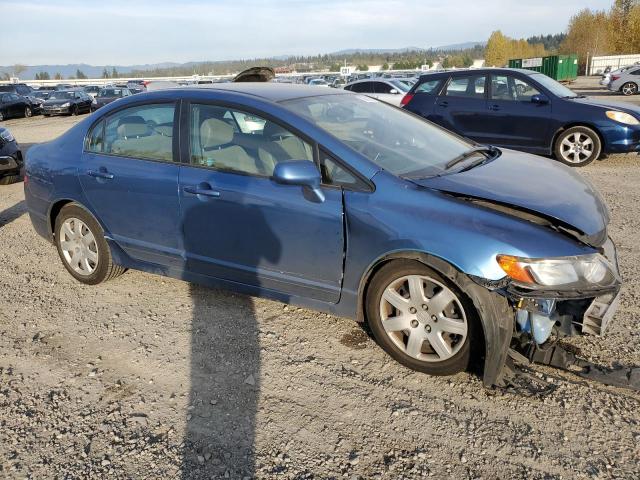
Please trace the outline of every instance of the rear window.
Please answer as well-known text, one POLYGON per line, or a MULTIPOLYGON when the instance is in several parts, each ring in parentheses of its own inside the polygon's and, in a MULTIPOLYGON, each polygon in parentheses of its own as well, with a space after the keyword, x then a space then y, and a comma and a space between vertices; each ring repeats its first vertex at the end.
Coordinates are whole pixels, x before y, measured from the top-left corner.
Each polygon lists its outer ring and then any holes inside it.
POLYGON ((428 80, 418 85, 414 93, 418 93, 435 94, 439 91, 442 81, 440 80, 428 80))

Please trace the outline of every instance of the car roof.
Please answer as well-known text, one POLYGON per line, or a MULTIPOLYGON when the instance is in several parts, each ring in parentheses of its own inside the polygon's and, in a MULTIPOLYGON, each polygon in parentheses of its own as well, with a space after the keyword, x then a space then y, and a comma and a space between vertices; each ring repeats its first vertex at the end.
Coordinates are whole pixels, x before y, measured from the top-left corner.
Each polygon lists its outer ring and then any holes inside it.
POLYGON ((337 90, 300 84, 275 83, 267 82, 242 82, 238 83, 207 84, 180 88, 175 90, 184 91, 193 91, 216 90, 233 92, 246 94, 258 97, 275 102, 300 98, 327 95, 331 95, 348 94, 341 89, 337 90))
POLYGON ((432 76, 434 77, 439 76, 449 76, 452 74, 474 74, 493 73, 497 74, 504 73, 504 74, 511 73, 519 73, 525 75, 533 75, 541 73, 532 70, 513 68, 479 68, 477 69, 462 69, 434 72, 426 72, 419 76, 422 78, 432 76))

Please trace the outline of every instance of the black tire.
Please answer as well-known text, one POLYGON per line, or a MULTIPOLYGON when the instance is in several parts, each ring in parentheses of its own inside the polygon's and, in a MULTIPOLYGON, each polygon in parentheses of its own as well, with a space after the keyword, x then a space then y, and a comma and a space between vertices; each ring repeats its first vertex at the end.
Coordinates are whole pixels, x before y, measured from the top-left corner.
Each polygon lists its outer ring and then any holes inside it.
POLYGON ((632 82, 625 82, 620 89, 621 93, 626 96, 630 96, 634 95, 638 93, 638 86, 636 83, 632 82))
POLYGON ((55 243, 61 260, 66 269, 74 278, 82 283, 90 285, 95 285, 115 278, 126 271, 124 267, 114 264, 110 249, 104 237, 104 233, 100 225, 90 213, 79 205, 74 203, 71 203, 64 206, 58 215, 55 220, 55 243), (70 218, 75 218, 81 220, 94 236, 96 242, 98 258, 94 271, 88 275, 82 275, 76 272, 69 264, 65 258, 61 246, 61 237, 60 233, 63 223, 70 218))
POLYGON ((6 118, 5 117, 4 113, 0 110, 0 121, 2 121, 6 118))
POLYGON ((33 113, 31 108, 32 107, 26 106, 24 112, 24 116, 25 118, 29 118, 31 117, 33 113))
POLYGON ((560 133, 557 137, 554 146, 554 155, 557 160, 571 167, 582 167, 589 164, 601 156, 602 152, 602 144, 600 138, 596 132, 590 128, 582 126, 576 126, 568 129, 560 133), (580 150, 585 156, 580 153, 576 153, 569 148, 565 142, 565 140, 570 144, 576 144, 572 140, 585 138, 589 138, 590 151, 584 148, 580 150))
POLYGON ((443 276, 418 261, 410 260, 395 260, 386 264, 376 273, 367 290, 365 302, 366 315, 368 324, 377 342, 390 356, 403 365, 413 370, 432 375, 442 376, 455 374, 468 369, 470 364, 472 344, 478 340, 476 333, 478 323, 476 311, 471 302, 462 292, 459 287, 443 276), (387 287, 396 280, 409 275, 428 276, 444 285, 453 292, 462 306, 467 320, 467 334, 463 344, 455 355, 445 360, 435 362, 431 361, 422 361, 407 354, 396 345, 384 329, 381 317, 380 306, 383 293, 387 287))
POLYGON ((74 105, 71 109, 71 115, 73 116, 77 116, 78 114, 78 109, 77 105, 74 105))
POLYGON ((49 117, 50 115, 51 114, 43 113, 44 118, 45 117, 49 117))

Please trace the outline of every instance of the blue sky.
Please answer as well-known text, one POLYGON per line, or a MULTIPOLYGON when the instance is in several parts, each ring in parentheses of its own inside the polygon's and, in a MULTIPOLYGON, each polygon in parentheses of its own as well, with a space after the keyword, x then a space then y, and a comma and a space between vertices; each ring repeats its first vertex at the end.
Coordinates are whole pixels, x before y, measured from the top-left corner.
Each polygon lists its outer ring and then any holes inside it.
POLYGON ((0 65, 25 64, 62 64, 75 63, 128 65, 169 61, 178 62, 264 57, 291 54, 327 53, 347 48, 399 48, 408 46, 429 47, 486 39, 493 30, 500 29, 509 36, 524 37, 541 33, 553 33, 565 31, 569 17, 583 8, 608 9, 613 0, 481 0, 351 0, 127 0, 0 0, 0 14, 3 19, 0 65))

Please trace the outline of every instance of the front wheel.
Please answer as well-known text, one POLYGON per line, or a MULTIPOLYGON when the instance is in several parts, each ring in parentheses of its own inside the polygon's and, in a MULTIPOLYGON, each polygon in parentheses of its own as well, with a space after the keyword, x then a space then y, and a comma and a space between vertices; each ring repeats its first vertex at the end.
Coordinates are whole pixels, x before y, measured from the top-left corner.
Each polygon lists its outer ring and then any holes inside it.
POLYGON ((32 111, 31 107, 27 106, 26 105, 24 112, 24 117, 28 118, 32 116, 32 111))
POLYGON ((71 115, 73 116, 77 116, 78 114, 78 109, 77 105, 74 105, 71 110, 71 115))
POLYGON ((471 354, 471 345, 475 328, 475 311, 470 303, 453 283, 419 262, 408 260, 396 260, 382 267, 373 279, 368 290, 366 301, 367 320, 374 336, 379 344, 389 355, 402 364, 414 370, 433 375, 452 375, 468 368, 471 354))
POLYGON ((555 141, 554 151, 556 159, 567 165, 574 167, 581 167, 587 165, 600 156, 602 149, 602 145, 599 137, 596 132, 587 127, 578 126, 570 128, 562 132, 555 141))
POLYGON ((77 280, 85 284, 94 285, 116 277, 126 270, 122 267, 114 264, 109 246, 104 238, 102 228, 94 218, 84 209, 76 204, 68 204, 62 209, 55 222, 55 237, 58 253, 67 271, 77 280))
POLYGON ((638 85, 635 83, 631 82, 627 82, 621 87, 621 91, 625 96, 629 96, 634 95, 638 93, 638 85))

